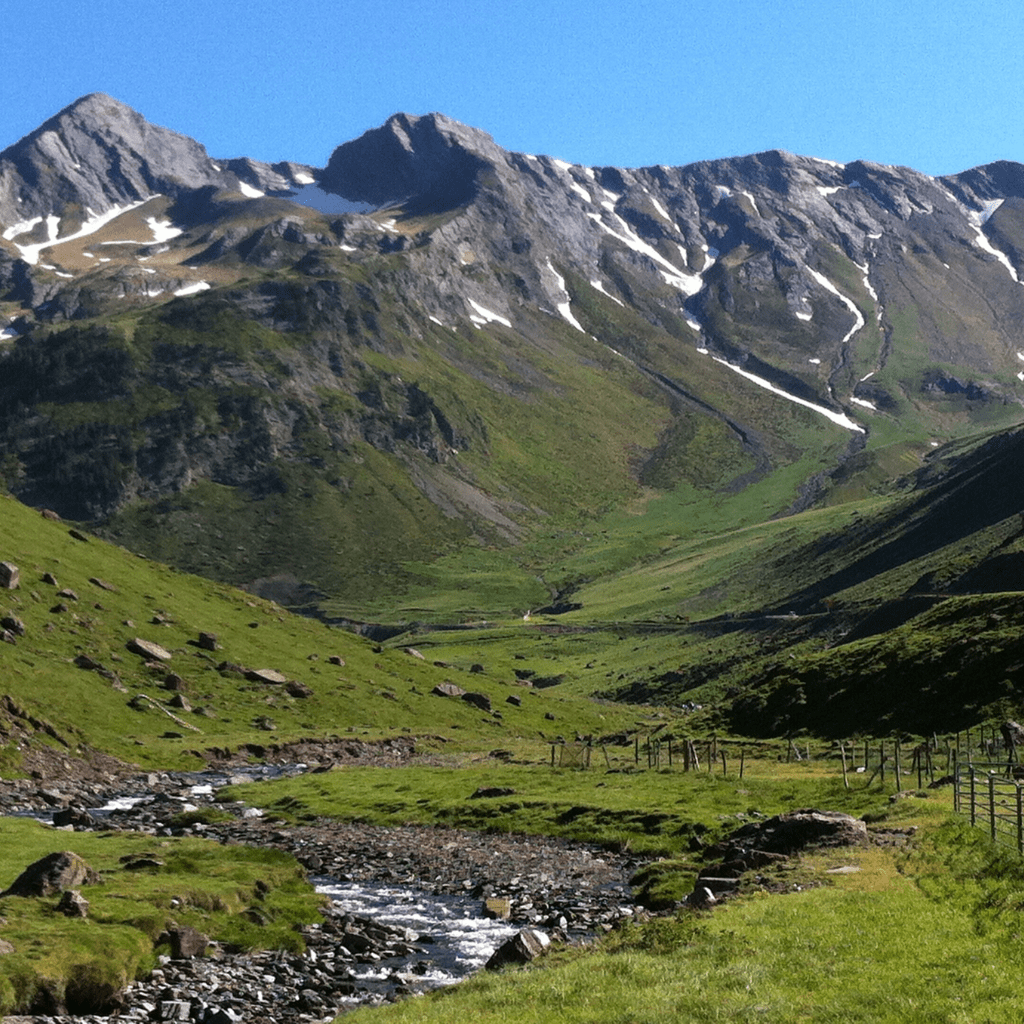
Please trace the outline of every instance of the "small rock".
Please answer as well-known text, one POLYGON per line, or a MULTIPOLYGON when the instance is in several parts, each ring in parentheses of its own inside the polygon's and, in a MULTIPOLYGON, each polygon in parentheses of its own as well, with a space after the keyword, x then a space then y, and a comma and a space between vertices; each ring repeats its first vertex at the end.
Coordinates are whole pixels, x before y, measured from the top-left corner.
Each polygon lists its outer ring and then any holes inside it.
POLYGON ((57 906, 57 911, 68 917, 84 919, 88 917, 89 902, 76 890, 65 890, 57 906))

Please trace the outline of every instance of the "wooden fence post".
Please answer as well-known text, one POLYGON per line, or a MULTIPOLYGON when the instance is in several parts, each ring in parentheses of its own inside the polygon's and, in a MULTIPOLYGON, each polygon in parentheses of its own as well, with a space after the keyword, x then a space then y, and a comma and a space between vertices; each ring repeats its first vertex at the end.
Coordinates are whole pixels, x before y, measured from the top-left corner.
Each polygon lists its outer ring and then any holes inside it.
POLYGON ((723 776, 727 774, 726 755, 724 748, 719 751, 722 763, 723 776))
POLYGON ((740 759, 739 778, 742 779, 744 774, 745 748, 741 746, 740 755, 740 759))
POLYGON ((849 784, 845 751, 844 745, 840 741, 840 749, 842 764, 844 788, 849 791, 849 784))
POLYGON ((901 792, 901 750, 898 738, 895 742, 894 757, 894 769, 897 793, 901 792))

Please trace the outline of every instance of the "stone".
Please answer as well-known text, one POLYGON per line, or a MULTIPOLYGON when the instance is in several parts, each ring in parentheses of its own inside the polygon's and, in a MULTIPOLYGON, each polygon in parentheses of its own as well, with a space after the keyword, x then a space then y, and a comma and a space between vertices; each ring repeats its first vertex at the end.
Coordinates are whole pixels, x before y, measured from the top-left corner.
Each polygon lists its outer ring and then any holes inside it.
POLYGON ((304 699, 313 695, 313 691, 309 686, 298 681, 288 681, 286 686, 286 690, 289 695, 296 698, 304 699))
POLYGON ((412 647, 408 647, 404 649, 405 653, 420 660, 425 660, 424 656, 419 650, 412 647))
POLYGON ((473 705, 484 711, 490 711, 492 706, 490 699, 487 695, 475 692, 467 692, 462 695, 462 700, 473 705))
POLYGON ((506 699, 506 703, 514 706, 518 707, 522 705, 522 698, 517 695, 509 695, 506 699))
POLYGON ((79 827, 84 829, 95 827, 97 823, 95 818, 86 810, 78 808, 64 808, 53 813, 53 824, 57 827, 79 827))
POLYGON ((9 613, 0 617, 0 627, 18 636, 24 636, 26 631, 25 623, 15 615, 9 613))
POLYGON ((218 639, 217 634, 203 631, 199 633, 197 645, 200 649, 210 651, 215 651, 219 649, 218 639))
POLYGON ((341 656, 333 655, 328 658, 328 662, 333 665, 343 667, 347 664, 341 656))
POLYGON ((79 599, 78 594, 73 589, 67 588, 63 588, 57 592, 57 596, 66 600, 78 601, 79 599))
POLYGON ((84 884, 97 884, 101 877, 76 853, 69 851, 51 853, 28 866, 7 890, 0 892, 0 896, 49 896, 61 891, 75 888, 84 884))
POLYGON ((495 970, 512 965, 522 965, 533 961, 546 952, 550 945, 550 939, 545 933, 535 929, 523 929, 498 947, 486 963, 485 968, 489 970, 495 970))
POLYGON ((102 664, 86 654, 80 654, 75 657, 73 664, 77 667, 87 670, 93 671, 103 668, 102 664))
POLYGON ((78 890, 65 890, 57 906, 57 911, 67 917, 84 919, 88 917, 89 903, 78 890))
POLYGON ((78 530, 73 528, 68 531, 72 538, 84 543, 88 543, 89 541, 88 537, 78 530))
POLYGON ((267 668, 250 670, 246 673, 246 677, 252 681, 274 684, 283 684, 288 681, 287 676, 276 670, 267 668))
POLYGON ((54 574, 50 572, 47 572, 42 575, 41 580, 42 583, 52 586, 58 586, 58 581, 54 574))
POLYGON ((444 682, 435 686, 430 693, 444 697, 461 697, 467 692, 463 690, 454 683, 444 682))
POLYGON ((489 898, 484 901, 483 910, 483 915, 485 918, 498 920, 509 920, 511 916, 511 901, 507 898, 489 898))
POLYGON ((470 799, 502 797, 516 794, 515 789, 510 787, 480 787, 470 795, 470 799))
POLYGON ((162 661, 169 661, 172 657, 171 653, 158 644, 141 638, 135 637, 126 644, 126 648, 131 652, 149 660, 162 661))
POLYGON ((12 563, 4 561, 0 563, 0 589, 6 589, 13 590, 18 588, 20 581, 20 571, 18 567, 12 563))
POLYGON ((47 508, 43 508, 39 510, 42 517, 55 522, 61 522, 62 520, 61 516, 56 512, 47 508))
POLYGON ((208 936, 189 926, 182 926, 167 930, 167 934, 171 950, 171 957, 176 960, 189 959, 203 955, 210 941, 208 936))
POLYGON ((866 844, 868 837, 866 823, 842 812, 800 809, 746 825, 731 834, 711 850, 714 855, 721 856, 733 848, 746 848, 773 853, 789 854, 807 847, 829 847, 866 844))
POLYGON ((0 940, 0 956, 15 952, 15 946, 6 940, 0 940))

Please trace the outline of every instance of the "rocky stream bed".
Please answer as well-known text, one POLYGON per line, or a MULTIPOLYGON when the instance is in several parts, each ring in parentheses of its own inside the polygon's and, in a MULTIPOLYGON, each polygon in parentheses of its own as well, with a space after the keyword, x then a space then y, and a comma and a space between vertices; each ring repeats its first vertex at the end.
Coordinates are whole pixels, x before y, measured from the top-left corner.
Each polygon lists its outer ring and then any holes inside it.
MULTIPOLYGON (((114 781, 100 778, 42 783, 31 779, 0 781, 0 813, 31 815, 66 829, 128 829, 154 835, 194 834, 225 842, 275 847, 292 853, 331 901, 322 922, 304 928, 305 954, 274 952, 231 954, 185 930, 174 938, 174 957, 166 957, 147 980, 134 984, 114 1011, 122 1021, 180 1020, 208 1024, 321 1021, 359 1005, 380 1003, 451 983, 484 966, 494 954, 525 962, 551 941, 581 942, 643 911, 632 904, 628 881, 640 862, 627 855, 543 837, 497 835, 411 826, 387 828, 325 820, 289 828, 263 821, 254 810, 228 804, 235 817, 227 822, 176 827, 171 820, 182 811, 214 804, 216 787, 240 775, 214 772, 197 774, 146 773, 114 781)), ((50 1015, 8 1020, 107 1020, 99 1016, 69 1018, 54 1007, 50 1015)))

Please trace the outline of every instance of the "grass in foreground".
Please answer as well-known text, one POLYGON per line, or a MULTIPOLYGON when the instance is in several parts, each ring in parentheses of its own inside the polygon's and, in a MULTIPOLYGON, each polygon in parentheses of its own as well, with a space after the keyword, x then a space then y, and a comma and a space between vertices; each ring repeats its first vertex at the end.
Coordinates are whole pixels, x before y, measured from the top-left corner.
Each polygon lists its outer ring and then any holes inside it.
POLYGON ((102 876, 101 884, 81 887, 89 906, 88 919, 71 919, 55 911, 59 896, 31 898, 10 896, 0 900, 1 935, 14 949, 0 958, 0 1013, 24 1012, 41 998, 57 1004, 66 1003, 70 1012, 94 1012, 126 985, 155 966, 157 954, 169 952, 158 940, 167 928, 191 926, 229 947, 302 949, 297 925, 317 921, 320 900, 294 859, 278 851, 219 844, 192 838, 160 838, 132 833, 81 833, 57 831, 27 819, 0 818, 0 889, 8 887, 25 867, 50 853, 65 850, 76 852, 102 876), (125 865, 145 857, 152 865, 134 868, 125 865))

